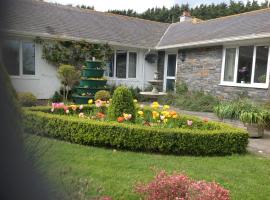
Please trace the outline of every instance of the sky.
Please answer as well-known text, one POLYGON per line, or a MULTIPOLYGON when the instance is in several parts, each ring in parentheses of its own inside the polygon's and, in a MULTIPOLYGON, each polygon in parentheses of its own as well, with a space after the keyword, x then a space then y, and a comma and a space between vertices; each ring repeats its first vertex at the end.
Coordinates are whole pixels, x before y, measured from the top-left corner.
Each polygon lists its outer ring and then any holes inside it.
MULTIPOLYGON (((168 8, 176 4, 188 3, 192 6, 194 6, 202 4, 209 4, 214 3, 227 2, 227 3, 231 0, 46 0, 44 1, 50 2, 54 2, 66 5, 67 4, 71 4, 75 6, 77 5, 81 5, 94 6, 95 10, 100 11, 105 11, 117 9, 118 10, 123 10, 132 9, 140 13, 148 9, 149 8, 158 7, 162 7, 164 6, 168 8)), ((258 2, 264 2, 264 0, 258 0, 258 2)), ((241 1, 246 2, 246 0, 241 1)))

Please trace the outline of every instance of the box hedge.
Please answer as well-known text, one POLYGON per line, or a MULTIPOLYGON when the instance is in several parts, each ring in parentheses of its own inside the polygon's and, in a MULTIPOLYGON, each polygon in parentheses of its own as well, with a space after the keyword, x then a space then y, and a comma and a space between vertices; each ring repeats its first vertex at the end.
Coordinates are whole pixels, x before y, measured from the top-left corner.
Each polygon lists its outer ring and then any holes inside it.
POLYGON ((46 108, 28 108, 24 110, 23 115, 24 115, 23 120, 25 131, 29 133, 38 134, 84 145, 88 145, 110 147, 135 151, 157 152, 164 153, 198 155, 226 155, 236 153, 245 153, 248 142, 248 135, 246 131, 222 123, 212 122, 210 123, 217 124, 218 129, 210 130, 191 129, 171 128, 163 128, 163 129, 132 124, 122 124, 115 122, 104 122, 87 119, 82 119, 75 116, 69 116, 46 113, 48 111, 48 107, 46 108))

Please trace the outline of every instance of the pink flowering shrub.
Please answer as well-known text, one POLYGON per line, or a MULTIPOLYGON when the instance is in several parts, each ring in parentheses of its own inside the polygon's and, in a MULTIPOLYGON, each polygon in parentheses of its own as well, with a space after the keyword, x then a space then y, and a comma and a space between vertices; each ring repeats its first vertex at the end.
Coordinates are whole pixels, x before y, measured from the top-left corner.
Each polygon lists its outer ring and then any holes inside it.
POLYGON ((214 182, 208 183, 204 181, 196 181, 183 174, 178 174, 168 175, 165 171, 161 171, 155 178, 154 180, 147 184, 140 184, 135 187, 135 191, 141 195, 145 200, 230 200, 229 191, 223 188, 214 182))

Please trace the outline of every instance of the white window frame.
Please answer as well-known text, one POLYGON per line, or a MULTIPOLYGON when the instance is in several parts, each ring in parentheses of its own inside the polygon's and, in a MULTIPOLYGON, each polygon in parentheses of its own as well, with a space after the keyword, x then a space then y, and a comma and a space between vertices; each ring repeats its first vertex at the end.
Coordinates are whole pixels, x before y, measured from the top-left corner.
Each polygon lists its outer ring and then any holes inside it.
POLYGON ((19 75, 10 75, 11 78, 30 79, 38 79, 37 72, 36 61, 37 63, 36 57, 37 59, 36 43, 32 40, 23 39, 11 38, 7 40, 14 40, 19 42, 19 75), (35 70, 35 74, 33 75, 27 74, 23 74, 23 42, 29 42, 34 43, 34 48, 35 58, 34 56, 35 64, 34 66, 35 70))
POLYGON ((139 56, 137 55, 139 55, 137 51, 131 50, 121 49, 117 49, 115 50, 114 51, 114 61, 113 66, 114 64, 113 72, 113 76, 111 77, 108 76, 108 78, 115 80, 138 80, 138 62, 139 56), (126 64, 126 78, 120 78, 116 77, 116 71, 117 55, 117 51, 125 51, 127 53, 126 64), (129 54, 131 53, 136 53, 136 77, 134 78, 130 78, 128 77, 129 71, 129 54))
MULTIPOLYGON (((176 80, 177 74, 177 67, 178 57, 178 53, 176 52, 166 52, 164 62, 165 66, 164 64, 164 73, 163 77, 164 75, 163 80, 164 80, 163 85, 163 91, 166 92, 167 88, 167 79, 176 80), (171 55, 176 55, 175 73, 175 76, 167 76, 168 62, 168 56, 171 55)), ((175 91, 175 88, 174 89, 175 91)))
POLYGON ((222 65, 221 76, 220 85, 226 86, 241 87, 254 88, 258 88, 267 89, 269 86, 269 82, 270 62, 270 46, 268 43, 267 45, 263 44, 257 44, 255 45, 247 45, 231 46, 227 46, 223 48, 223 54, 222 65), (242 46, 253 46, 254 50, 253 51, 253 61, 252 66, 251 83, 237 83, 238 62, 239 60, 239 47, 242 46), (256 55, 256 51, 258 46, 268 46, 268 58, 266 76, 266 83, 254 83, 256 55), (224 81, 225 65, 226 53, 226 49, 230 49, 228 48, 235 48, 236 50, 235 60, 234 73, 234 78, 233 82, 229 81, 224 81))

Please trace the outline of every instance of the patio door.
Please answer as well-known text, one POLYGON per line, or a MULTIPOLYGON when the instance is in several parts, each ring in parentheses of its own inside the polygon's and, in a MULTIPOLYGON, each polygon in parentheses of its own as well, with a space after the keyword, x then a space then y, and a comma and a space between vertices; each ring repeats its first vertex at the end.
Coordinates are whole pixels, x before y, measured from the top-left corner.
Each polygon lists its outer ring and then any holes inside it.
POLYGON ((163 86, 165 91, 173 91, 175 90, 176 68, 177 58, 177 54, 175 53, 167 53, 165 59, 164 76, 164 84, 163 86))

